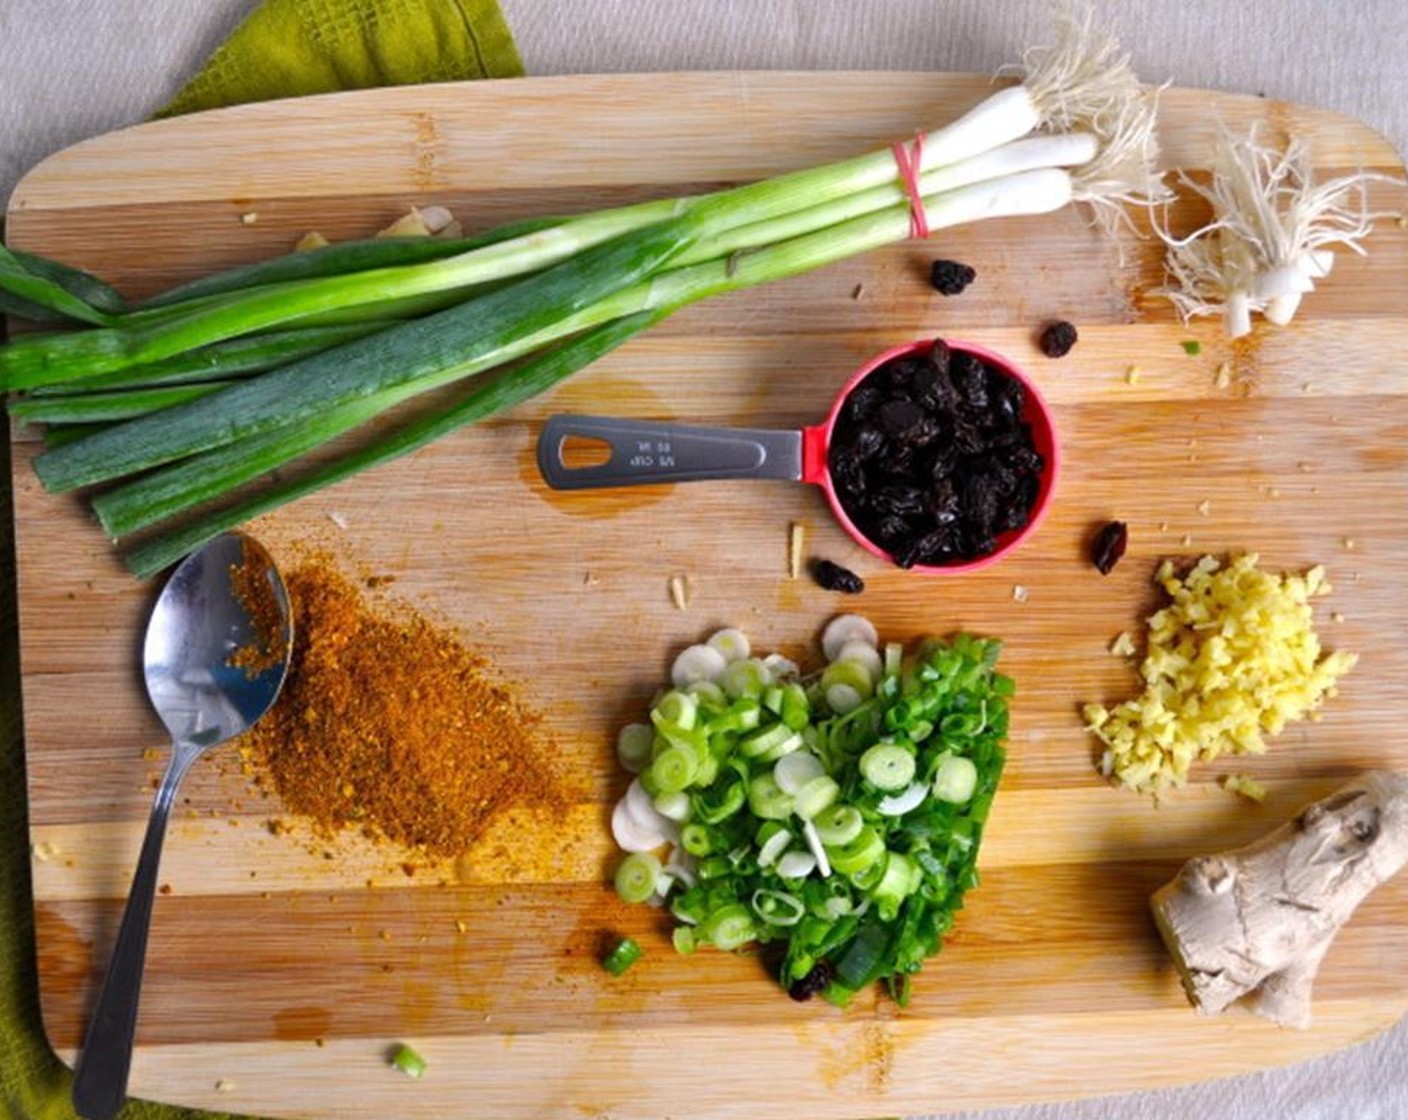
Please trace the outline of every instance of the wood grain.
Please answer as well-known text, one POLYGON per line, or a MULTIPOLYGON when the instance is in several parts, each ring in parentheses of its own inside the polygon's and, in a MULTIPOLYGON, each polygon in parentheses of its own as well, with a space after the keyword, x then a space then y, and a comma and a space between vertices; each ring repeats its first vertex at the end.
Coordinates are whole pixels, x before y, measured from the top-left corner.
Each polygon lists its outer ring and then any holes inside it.
MULTIPOLYGON (((1148 893, 1191 854, 1248 841, 1363 767, 1408 768, 1401 726, 1408 703, 1408 309, 1408 231, 1382 220, 1363 259, 1345 254, 1292 326, 1228 344, 1214 323, 1186 327, 1151 293, 1162 277, 1153 245, 1098 235, 1077 212, 949 230, 935 245, 902 244, 796 279, 690 308, 539 401, 267 517, 255 528, 282 558, 329 547, 353 570, 395 576, 389 595, 459 627, 544 714, 581 796, 562 815, 518 812, 465 858, 407 876, 394 850, 266 827, 282 810, 256 791, 230 748, 192 772, 168 839, 132 1083, 133 1093, 193 1105, 285 1116, 432 1117, 469 1107, 490 1116, 863 1116, 1054 1099, 1176 1083, 1292 1062, 1370 1037, 1408 1010, 1408 881, 1388 883, 1360 909, 1326 960, 1311 1031, 1283 1032, 1242 1013, 1205 1021, 1188 1010, 1145 908, 1148 893), (857 567, 869 584, 861 605, 888 638, 970 628, 1006 637, 1004 666, 1019 682, 1008 772, 983 852, 984 881, 904 1012, 868 992, 846 1011, 785 1001, 754 957, 674 956, 658 915, 612 899, 605 811, 623 786, 609 748, 616 726, 641 707, 677 649, 722 623, 744 626, 759 645, 806 657, 836 598, 785 575, 788 522, 807 524, 811 551, 857 567), (1050 520, 1021 552, 994 569, 952 580, 881 570, 830 521, 819 493, 782 483, 692 485, 615 494, 552 494, 536 478, 531 443, 544 415, 571 410, 775 426, 814 422, 859 362, 896 342, 937 332, 990 345, 1027 367, 1055 408, 1068 464, 1050 520), (1283 569, 1326 563, 1337 589, 1318 609, 1323 639, 1363 655, 1321 721, 1289 729, 1266 756, 1237 764, 1272 789, 1265 807, 1243 805, 1215 786, 1218 768, 1156 806, 1101 783, 1077 705, 1127 695, 1136 678, 1106 647, 1157 602, 1149 577, 1160 559, 1247 549, 1283 569), (1083 554, 1090 527, 1113 515, 1131 523, 1131 552, 1109 578, 1095 576, 1083 554), (937 253, 973 263, 979 282, 958 299, 939 298, 923 281, 937 253), (643 940, 647 958, 620 981, 595 966, 602 937, 627 931, 643 940), (1077 322, 1082 341, 1065 361, 1049 362, 1033 346, 1040 323, 1057 315, 1077 322), (410 1087, 383 1063, 389 1045, 405 1038, 430 1058, 430 1076, 410 1087), (675 610, 666 586, 675 573, 691 577, 690 608, 675 610)), ((283 251, 309 227, 338 238, 369 234, 414 203, 448 204, 472 228, 740 181, 870 149, 954 116, 988 91, 987 79, 964 75, 691 74, 542 79, 341 94, 159 122, 81 144, 43 163, 14 192, 10 242, 92 269, 133 295, 283 251)), ((43 1012, 52 1043, 68 1059, 79 1043, 140 842, 161 739, 135 670, 137 638, 154 591, 129 579, 78 501, 42 494, 28 465, 36 447, 20 432, 14 452, 25 718, 43 1012)), ((1358 122, 1298 105, 1171 89, 1160 100, 1167 161, 1200 175, 1217 122, 1305 135, 1324 174, 1361 167, 1403 175, 1400 157, 1358 122)), ((1377 184, 1370 204, 1398 214, 1404 188, 1377 184)), ((1203 213, 1185 201, 1170 220, 1189 229, 1203 213)))

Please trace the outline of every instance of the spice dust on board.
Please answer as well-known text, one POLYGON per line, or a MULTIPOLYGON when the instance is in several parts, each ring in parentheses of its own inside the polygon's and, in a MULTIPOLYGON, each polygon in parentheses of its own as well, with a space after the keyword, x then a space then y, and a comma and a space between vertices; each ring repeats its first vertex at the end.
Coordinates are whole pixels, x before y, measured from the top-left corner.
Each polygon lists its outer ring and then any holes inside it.
POLYGON ((324 837, 350 827, 435 858, 459 856, 471 848, 500 814, 518 805, 550 810, 567 804, 560 776, 541 737, 541 718, 525 707, 508 687, 491 679, 488 663, 454 636, 409 609, 372 608, 355 585, 328 560, 318 556, 294 567, 285 578, 293 613, 294 648, 288 678, 276 705, 245 737, 260 765, 256 780, 273 788, 289 812, 306 817, 324 837))

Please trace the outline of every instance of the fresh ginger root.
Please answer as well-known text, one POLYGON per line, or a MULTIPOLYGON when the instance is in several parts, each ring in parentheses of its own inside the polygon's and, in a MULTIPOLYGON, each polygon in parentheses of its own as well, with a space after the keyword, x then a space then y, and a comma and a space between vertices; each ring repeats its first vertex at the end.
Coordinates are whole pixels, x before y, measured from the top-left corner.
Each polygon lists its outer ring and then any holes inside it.
POLYGON ((1365 775, 1302 811, 1296 818, 1246 847, 1188 861, 1176 877, 1153 895, 1151 903, 1157 925, 1177 967, 1190 1002, 1203 1014, 1218 1014, 1240 997, 1250 995, 1251 1010, 1283 1026, 1304 1028, 1310 1024, 1312 986, 1318 968, 1335 935, 1363 898, 1408 862, 1408 775, 1374 772, 1365 775))

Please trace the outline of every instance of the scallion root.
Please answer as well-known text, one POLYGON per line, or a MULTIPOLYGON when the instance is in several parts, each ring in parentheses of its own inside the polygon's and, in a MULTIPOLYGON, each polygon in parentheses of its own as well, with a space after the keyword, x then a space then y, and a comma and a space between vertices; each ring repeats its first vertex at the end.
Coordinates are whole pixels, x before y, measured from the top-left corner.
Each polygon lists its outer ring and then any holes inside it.
POLYGON ((1205 186, 1179 171, 1179 183, 1210 203, 1213 220, 1186 237, 1176 238, 1161 224, 1155 230, 1168 247, 1165 263, 1170 283, 1154 292, 1172 302, 1185 323, 1197 316, 1222 315, 1231 338, 1250 333, 1254 310, 1274 324, 1284 325, 1292 319, 1303 295, 1332 270, 1334 244, 1364 255, 1363 242, 1380 216, 1367 210, 1367 185, 1374 181, 1400 183, 1387 175, 1363 171, 1316 184, 1310 154, 1303 140, 1294 136, 1280 151, 1260 142, 1255 125, 1245 137, 1235 137, 1224 128, 1210 164, 1213 180, 1205 186))
POLYGON ((1111 234, 1119 227, 1133 228, 1126 206, 1147 207, 1168 201, 1172 197, 1157 168, 1159 153, 1156 132, 1157 90, 1143 86, 1113 36, 1097 31, 1090 5, 1058 7, 1054 20, 1057 32, 1054 44, 1026 51, 1024 84, 1041 120, 1040 130, 1053 133, 1088 132, 1098 139, 1098 154, 1073 174, 1073 200, 1090 204, 1097 223, 1111 234))

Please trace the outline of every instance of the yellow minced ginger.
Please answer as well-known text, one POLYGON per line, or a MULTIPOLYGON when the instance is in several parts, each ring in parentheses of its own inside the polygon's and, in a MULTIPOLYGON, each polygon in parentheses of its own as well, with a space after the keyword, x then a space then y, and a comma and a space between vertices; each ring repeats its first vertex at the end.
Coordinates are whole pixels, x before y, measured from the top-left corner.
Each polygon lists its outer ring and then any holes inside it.
POLYGON ((1148 619, 1143 694, 1110 710, 1093 703, 1082 709, 1089 728, 1106 746, 1100 770, 1118 784, 1138 791, 1152 792, 1185 784, 1191 763, 1225 754, 1254 754, 1266 751, 1265 736, 1278 734, 1288 723, 1310 716, 1325 697, 1335 695, 1335 682, 1354 665, 1357 656, 1343 652, 1323 653, 1312 623, 1311 599, 1331 590, 1319 565, 1302 575, 1268 573, 1257 569, 1258 555, 1248 553, 1225 565, 1206 555, 1181 580, 1166 560, 1155 577, 1172 601, 1148 619))

